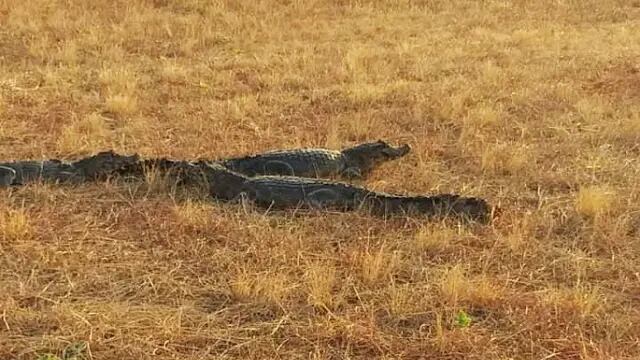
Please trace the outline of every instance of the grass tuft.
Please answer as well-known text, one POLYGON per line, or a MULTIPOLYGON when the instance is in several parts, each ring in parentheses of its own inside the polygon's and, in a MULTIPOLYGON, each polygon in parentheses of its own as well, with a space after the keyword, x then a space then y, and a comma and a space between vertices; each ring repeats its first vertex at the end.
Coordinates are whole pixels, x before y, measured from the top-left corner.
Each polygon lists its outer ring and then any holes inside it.
POLYGON ((93 113, 78 120, 73 122, 64 128, 60 137, 57 142, 58 151, 64 154, 72 154, 80 152, 96 152, 107 148, 107 141, 111 135, 109 125, 106 119, 97 113, 93 113))
POLYGON ((575 207, 579 214, 585 216, 594 218, 608 213, 612 211, 616 201, 616 194, 609 188, 601 186, 588 186, 580 189, 577 195, 575 207))
POLYGON ((105 100, 104 109, 108 112, 113 114, 117 116, 123 116, 132 115, 136 113, 138 109, 138 102, 135 96, 128 94, 117 94, 113 95, 109 95, 105 100))
POLYGON ((455 241, 463 236, 458 229, 452 228, 448 226, 440 224, 425 224, 416 232, 413 238, 413 251, 423 251, 429 253, 437 253, 446 251, 455 241))
POLYGON ((307 301, 311 305, 318 308, 327 308, 331 309, 339 300, 334 296, 334 288, 336 280, 336 269, 328 264, 315 263, 309 265, 305 272, 305 280, 307 285, 308 297, 307 301))
POLYGON ((29 215, 24 209, 6 209, 0 212, 0 233, 4 241, 25 241, 32 235, 33 231, 29 217, 29 215))
POLYGON ((360 255, 359 261, 361 278, 367 285, 372 286, 381 282, 381 281, 388 280, 394 268, 398 263, 398 258, 396 254, 388 253, 382 245, 379 250, 372 253, 368 251, 360 255))

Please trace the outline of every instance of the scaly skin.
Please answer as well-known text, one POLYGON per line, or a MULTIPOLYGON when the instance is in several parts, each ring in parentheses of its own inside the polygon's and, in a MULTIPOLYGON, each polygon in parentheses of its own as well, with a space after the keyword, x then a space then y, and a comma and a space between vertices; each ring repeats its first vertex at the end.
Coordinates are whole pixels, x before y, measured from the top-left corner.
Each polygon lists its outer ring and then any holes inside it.
MULTIPOLYGON (((411 149, 406 145, 395 148, 382 141, 357 145, 340 151, 324 149, 297 149, 272 151, 251 156, 221 160, 217 162, 232 170, 248 176, 267 175, 280 175, 310 177, 315 178, 334 177, 358 178, 367 176, 374 168, 385 162, 405 156, 411 149)), ((82 182, 96 177, 104 178, 129 167, 128 173, 141 174, 139 159, 136 155, 130 156, 119 155, 110 150, 73 162, 65 162, 58 160, 35 161, 31 160, 0 163, 0 186, 22 185, 39 180, 50 182, 82 182), (133 170, 132 166, 138 168, 133 170)))
POLYGON ((405 156, 411 150, 408 144, 395 148, 382 141, 360 144, 341 151, 317 148, 282 150, 271 151, 256 155, 219 160, 219 163, 233 171, 249 176, 270 175, 277 175, 316 178, 343 177, 348 178, 364 178, 375 168, 385 162, 405 156))
POLYGON ((243 185, 244 193, 259 206, 277 208, 294 208, 302 206, 318 209, 333 209, 344 211, 364 210, 379 216, 404 215, 447 216, 467 217, 475 220, 486 221, 490 213, 490 208, 484 200, 475 198, 466 198, 450 194, 442 194, 431 196, 406 196, 375 192, 365 188, 344 183, 315 179, 291 177, 263 176, 246 179, 243 185))
POLYGON ((136 154, 130 156, 118 154, 112 151, 104 151, 92 156, 70 163, 80 175, 84 181, 95 180, 103 180, 112 176, 129 173, 140 168, 141 161, 139 156, 136 154))
POLYGON ((236 200, 244 197, 263 208, 286 209, 304 207, 319 209, 334 209, 342 211, 364 210, 379 216, 406 215, 424 215, 433 217, 446 216, 462 217, 482 222, 489 221, 491 209, 484 199, 468 198, 450 194, 442 194, 431 196, 404 196, 375 192, 362 187, 339 182, 308 178, 285 176, 263 176, 249 177, 229 170, 220 164, 203 162, 193 163, 160 159, 162 160, 148 160, 147 165, 152 164, 158 168, 173 171, 179 181, 186 183, 206 182, 211 196, 221 200, 236 200))
POLYGON ((0 187, 20 185, 41 181, 53 183, 79 183, 92 180, 103 179, 118 173, 126 172, 128 168, 138 166, 140 160, 137 155, 129 156, 119 155, 111 151, 107 151, 73 162, 66 162, 58 160, 53 160, 37 161, 31 160, 0 163, 0 187))
POLYGON ((176 161, 165 159, 153 159, 141 161, 137 155, 125 156, 108 151, 67 164, 57 160, 38 162, 33 161, 17 162, 0 164, 0 180, 6 185, 16 185, 41 180, 56 182, 79 182, 102 179, 114 175, 143 176, 146 168, 153 167, 169 174, 178 182, 188 184, 197 184, 206 183, 212 197, 223 200, 234 200, 244 197, 262 207, 283 209, 305 207, 320 209, 334 209, 344 211, 365 210, 377 215, 385 216, 396 215, 455 216, 484 222, 490 219, 490 208, 486 201, 476 198, 467 198, 449 194, 443 194, 431 196, 404 196, 375 192, 362 187, 340 182, 292 176, 259 176, 251 177, 232 171, 218 163, 176 161))
POLYGON ((34 161, 31 160, 27 161, 19 161, 0 164, 0 170, 5 175, 0 177, 2 179, 0 185, 4 186, 17 185, 22 185, 41 180, 51 182, 64 182, 73 181, 77 176, 75 169, 70 164, 56 160, 34 161))

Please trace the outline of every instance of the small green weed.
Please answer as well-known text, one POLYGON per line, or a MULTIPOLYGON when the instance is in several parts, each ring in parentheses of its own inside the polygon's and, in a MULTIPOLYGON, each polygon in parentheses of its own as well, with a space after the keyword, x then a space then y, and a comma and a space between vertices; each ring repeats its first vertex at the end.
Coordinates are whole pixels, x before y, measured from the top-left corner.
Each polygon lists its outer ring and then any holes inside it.
POLYGON ((37 356, 36 360, 61 360, 61 358, 56 355, 52 354, 41 354, 37 356))
POLYGON ((472 319, 464 310, 460 310, 457 315, 455 319, 455 323, 457 327, 464 328, 469 327, 472 321, 472 319))
POLYGON ((87 349, 87 343, 82 341, 72 343, 65 347, 62 353, 61 357, 57 355, 49 353, 43 354, 39 354, 35 360, 83 360, 87 359, 85 353, 87 349))

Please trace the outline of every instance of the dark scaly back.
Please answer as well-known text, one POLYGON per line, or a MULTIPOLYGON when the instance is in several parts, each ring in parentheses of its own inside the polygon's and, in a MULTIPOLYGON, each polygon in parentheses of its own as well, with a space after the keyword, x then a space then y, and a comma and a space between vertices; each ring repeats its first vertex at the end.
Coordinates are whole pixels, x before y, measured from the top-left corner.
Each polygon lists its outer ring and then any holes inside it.
POLYGON ((261 161, 261 155, 248 155, 246 156, 226 159, 225 158, 216 162, 220 164, 228 169, 236 172, 241 173, 247 176, 254 176, 259 175, 258 167, 261 161))
POLYGON ((356 200, 364 197, 369 190, 346 183, 321 179, 286 176, 259 176, 257 177, 247 178, 245 185, 247 195, 259 205, 264 207, 284 209, 289 208, 295 208, 301 205, 316 208, 325 208, 354 209, 356 200))
POLYGON ((323 177, 335 175, 339 172, 342 166, 341 152, 333 150, 310 148, 304 148, 302 149, 280 150, 271 151, 260 154, 221 160, 221 164, 231 170, 251 177, 255 176, 266 175, 297 176, 306 177, 323 177))
POLYGON ((118 154, 111 150, 107 151, 104 151, 71 163, 71 165, 81 173, 87 180, 92 179, 103 179, 109 177, 109 176, 120 175, 140 166, 141 162, 139 156, 136 154, 128 156, 118 154))

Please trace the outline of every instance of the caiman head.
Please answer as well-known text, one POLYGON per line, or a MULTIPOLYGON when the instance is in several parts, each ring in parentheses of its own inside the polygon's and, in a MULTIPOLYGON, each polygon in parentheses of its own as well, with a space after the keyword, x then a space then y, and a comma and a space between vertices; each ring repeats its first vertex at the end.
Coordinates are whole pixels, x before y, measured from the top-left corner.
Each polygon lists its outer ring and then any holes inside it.
POLYGON ((202 161, 200 161, 195 164, 203 175, 207 183, 208 183, 209 193, 213 198, 224 200, 235 200, 244 190, 244 184, 247 179, 245 176, 230 170, 218 163, 209 163, 202 161))
POLYGON ((341 151, 346 163, 345 175, 349 175, 352 177, 360 177, 368 174, 374 168, 382 163, 402 157, 410 152, 411 148, 407 143, 396 148, 381 140, 375 142, 363 143, 350 148, 345 149, 341 151))
POLYGON ((126 175, 135 174, 138 172, 143 173, 142 165, 139 156, 136 154, 127 156, 118 154, 111 150, 100 152, 93 156, 87 157, 72 163, 73 166, 82 171, 83 175, 88 178, 101 179, 116 175, 126 175))
POLYGON ((483 199, 473 197, 465 198, 460 197, 452 205, 453 212, 457 214, 481 223, 487 223, 491 220, 492 216, 492 207, 483 199))

